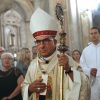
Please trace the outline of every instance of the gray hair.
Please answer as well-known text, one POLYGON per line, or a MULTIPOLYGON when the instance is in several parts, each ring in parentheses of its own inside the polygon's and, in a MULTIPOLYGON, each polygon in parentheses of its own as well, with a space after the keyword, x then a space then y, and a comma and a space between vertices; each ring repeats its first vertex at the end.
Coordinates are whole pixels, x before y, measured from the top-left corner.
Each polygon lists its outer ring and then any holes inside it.
POLYGON ((1 55, 1 59, 5 59, 3 58, 8 57, 12 59, 14 58, 13 54, 9 52, 5 52, 1 55))

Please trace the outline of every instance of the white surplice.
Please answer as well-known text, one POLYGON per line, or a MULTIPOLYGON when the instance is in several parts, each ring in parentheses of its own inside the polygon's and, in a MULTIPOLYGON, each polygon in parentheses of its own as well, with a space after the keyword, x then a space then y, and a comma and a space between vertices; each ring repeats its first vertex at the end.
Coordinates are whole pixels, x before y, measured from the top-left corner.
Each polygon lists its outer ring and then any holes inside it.
POLYGON ((90 77, 91 85, 91 100, 100 100, 100 43, 99 43, 96 45, 92 43, 84 49, 81 56, 80 60, 80 64, 86 74, 90 77), (91 68, 96 68, 97 69, 97 73, 96 78, 90 75, 90 72, 91 68))

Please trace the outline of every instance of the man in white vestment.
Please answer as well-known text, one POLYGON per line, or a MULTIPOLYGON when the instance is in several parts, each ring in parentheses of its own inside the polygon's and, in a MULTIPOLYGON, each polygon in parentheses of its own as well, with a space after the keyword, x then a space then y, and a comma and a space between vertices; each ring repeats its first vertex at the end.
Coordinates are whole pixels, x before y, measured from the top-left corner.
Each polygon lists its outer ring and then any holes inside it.
POLYGON ((91 100, 100 100, 100 29, 96 27, 92 27, 90 30, 90 34, 91 44, 84 49, 81 56, 80 63, 83 68, 84 72, 90 77, 91 87, 91 100))
POLYGON ((30 29, 35 39, 36 46, 38 55, 37 56, 31 63, 28 69, 24 82, 22 86, 23 100, 60 100, 59 95, 60 97, 60 68, 62 65, 64 70, 63 77, 63 100, 89 100, 90 91, 89 90, 89 82, 87 76, 82 72, 77 70, 80 68, 77 63, 73 61, 71 57, 70 57, 66 54, 62 54, 58 55, 56 48, 57 40, 55 39, 58 31, 58 24, 56 20, 44 11, 42 9, 38 8, 34 13, 31 18, 30 23, 30 29))

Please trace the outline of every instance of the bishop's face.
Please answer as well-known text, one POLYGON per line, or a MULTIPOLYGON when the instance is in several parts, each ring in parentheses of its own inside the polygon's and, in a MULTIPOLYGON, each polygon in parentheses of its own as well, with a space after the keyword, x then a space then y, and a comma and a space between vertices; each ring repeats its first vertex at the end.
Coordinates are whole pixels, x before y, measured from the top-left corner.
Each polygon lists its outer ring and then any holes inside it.
POLYGON ((45 38, 45 37, 41 39, 41 38, 36 39, 36 43, 37 51, 40 55, 44 57, 48 57, 52 55, 56 48, 56 40, 55 40, 51 37, 47 37, 45 38))

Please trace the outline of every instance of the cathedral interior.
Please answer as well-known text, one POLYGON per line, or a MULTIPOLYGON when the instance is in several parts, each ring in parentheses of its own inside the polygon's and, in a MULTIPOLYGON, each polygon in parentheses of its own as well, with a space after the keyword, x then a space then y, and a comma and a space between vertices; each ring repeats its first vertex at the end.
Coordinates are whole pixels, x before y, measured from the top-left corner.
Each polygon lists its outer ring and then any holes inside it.
MULTIPOLYGON (((64 14, 64 31, 67 33, 66 38, 66 43, 69 47, 71 51, 74 49, 79 49, 81 52, 85 46, 90 42, 89 39, 89 29, 93 26, 100 26, 100 0, 0 0, 0 46, 2 46, 7 50, 14 52, 15 52, 24 47, 28 47, 28 48, 32 49, 32 46, 34 46, 34 40, 31 33, 29 28, 30 18, 33 13, 35 10, 35 9, 39 7, 43 9, 48 13, 56 18, 55 8, 58 3, 60 3, 62 6, 64 14)), ((58 41, 59 43, 59 38, 58 41)))

